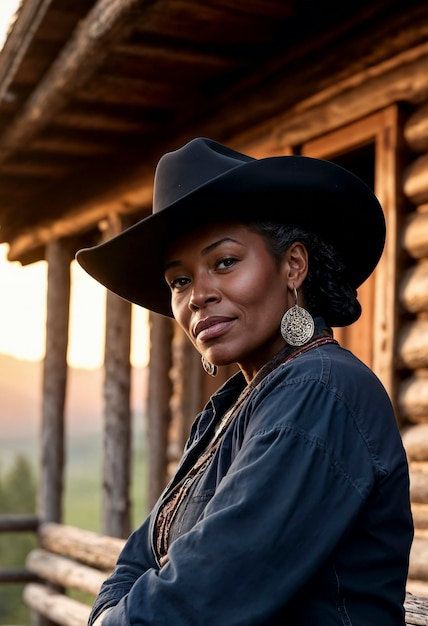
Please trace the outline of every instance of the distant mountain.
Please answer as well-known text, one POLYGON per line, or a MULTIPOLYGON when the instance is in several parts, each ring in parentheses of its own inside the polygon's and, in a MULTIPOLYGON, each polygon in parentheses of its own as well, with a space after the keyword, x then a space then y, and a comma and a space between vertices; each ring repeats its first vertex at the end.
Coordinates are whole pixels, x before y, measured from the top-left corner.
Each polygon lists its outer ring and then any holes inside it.
MULTIPOLYGON (((9 356, 0 354, 0 443, 2 437, 11 437, 38 434, 41 420, 42 400, 42 385, 43 363, 18 360, 9 356)), ((66 427, 70 434, 101 430, 103 408, 103 369, 87 370, 70 368, 68 382, 66 404, 66 427)), ((143 369, 133 369, 132 388, 132 410, 138 415, 142 414, 146 396, 146 383, 147 371, 143 369)))
POLYGON ((42 363, 36 362, 22 361, 6 355, 0 355, 0 430, 2 436, 25 433, 32 434, 38 431, 38 426, 40 417, 41 405, 42 363))

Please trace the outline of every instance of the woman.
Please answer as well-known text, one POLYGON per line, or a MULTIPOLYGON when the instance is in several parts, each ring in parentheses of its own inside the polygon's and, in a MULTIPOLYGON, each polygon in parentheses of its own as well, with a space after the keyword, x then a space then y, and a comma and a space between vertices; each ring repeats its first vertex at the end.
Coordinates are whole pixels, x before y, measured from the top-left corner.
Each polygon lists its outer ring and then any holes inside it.
POLYGON ((280 157, 256 160, 208 139, 196 139, 161 159, 156 170, 153 214, 101 246, 81 251, 77 258, 84 268, 104 285, 126 299, 176 319, 200 353, 205 367, 213 375, 217 366, 237 362, 241 370, 217 392, 194 422, 185 453, 174 477, 145 523, 131 535, 110 578, 104 583, 88 623, 105 626, 289 625, 294 626, 404 626, 403 602, 412 532, 407 462, 390 402, 375 374, 333 340, 331 326, 347 326, 361 315, 355 289, 374 271, 384 246, 385 226, 381 207, 370 189, 351 173, 329 162, 302 157, 280 157))

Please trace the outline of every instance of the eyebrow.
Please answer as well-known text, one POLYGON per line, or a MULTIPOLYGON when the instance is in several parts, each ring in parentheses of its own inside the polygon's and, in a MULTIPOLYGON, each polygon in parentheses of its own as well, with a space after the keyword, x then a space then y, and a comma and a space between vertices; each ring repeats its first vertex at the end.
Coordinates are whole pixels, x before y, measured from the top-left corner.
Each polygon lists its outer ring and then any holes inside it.
MULTIPOLYGON (((204 256, 208 254, 224 243, 229 242, 237 243, 238 245, 242 245, 239 241, 230 237, 224 237, 214 242, 203 248, 201 252, 201 256, 204 256)), ((180 266, 181 264, 180 260, 170 260, 165 266, 164 271, 166 272, 169 268, 180 266)))

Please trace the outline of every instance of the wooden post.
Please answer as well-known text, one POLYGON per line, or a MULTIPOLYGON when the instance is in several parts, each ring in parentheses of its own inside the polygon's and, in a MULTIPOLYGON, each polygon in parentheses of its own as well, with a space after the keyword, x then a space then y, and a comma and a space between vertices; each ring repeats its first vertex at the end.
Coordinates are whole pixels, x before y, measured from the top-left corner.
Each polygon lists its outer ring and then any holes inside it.
POLYGON ((106 311, 105 372, 104 388, 105 410, 102 515, 102 532, 115 537, 127 537, 130 532, 130 503, 129 496, 131 453, 130 368, 130 348, 131 304, 112 293, 108 293, 106 311))
POLYGON ((46 258, 48 266, 47 316, 46 329, 46 350, 43 372, 42 424, 41 443, 41 469, 39 499, 39 516, 44 521, 60 522, 62 517, 62 501, 64 458, 64 411, 67 376, 67 354, 70 292, 70 264, 72 257, 70 247, 62 240, 53 240, 46 247, 46 258))
MULTIPOLYGON (((131 304, 108 291, 106 303, 106 327, 105 340, 104 419, 103 493, 102 498, 102 532, 113 537, 126 538, 130 533, 130 500, 129 496, 131 467, 131 420, 130 397, 131 374, 130 355, 131 315, 131 304)), ((110 219, 109 238, 129 225, 129 221, 116 217, 110 219)))
POLYGON ((102 523, 102 532, 107 535, 124 538, 130 534, 130 501, 129 497, 131 458, 131 421, 130 398, 130 380, 131 376, 130 353, 131 304, 112 293, 108 293, 106 311, 105 370, 104 388, 105 416, 103 474, 102 523))
MULTIPOLYGON (((42 423, 41 442, 41 469, 39 487, 39 517, 44 522, 62 522, 63 481, 65 458, 65 426, 64 412, 67 378, 67 354, 69 323, 70 283, 70 265, 73 255, 65 239, 50 241, 46 247, 46 258, 48 266, 47 313, 46 328, 46 348, 43 371, 42 423)), ((32 626, 53 626, 53 622, 32 611, 31 620, 32 626)))
POLYGON ((203 381, 204 373, 201 363, 201 357, 189 340, 182 329, 176 326, 173 343, 173 366, 172 375, 174 387, 172 410, 174 426, 174 440, 175 445, 173 462, 177 462, 181 456, 188 437, 191 425, 195 417, 202 407, 203 401, 203 381))
POLYGON ((171 346, 173 334, 173 322, 169 319, 154 313, 150 313, 150 338, 151 344, 149 370, 148 411, 148 448, 149 468, 148 503, 150 507, 154 505, 166 483, 167 471, 167 456, 168 430, 171 419, 170 401, 172 390, 172 385, 169 373, 172 365, 171 346))

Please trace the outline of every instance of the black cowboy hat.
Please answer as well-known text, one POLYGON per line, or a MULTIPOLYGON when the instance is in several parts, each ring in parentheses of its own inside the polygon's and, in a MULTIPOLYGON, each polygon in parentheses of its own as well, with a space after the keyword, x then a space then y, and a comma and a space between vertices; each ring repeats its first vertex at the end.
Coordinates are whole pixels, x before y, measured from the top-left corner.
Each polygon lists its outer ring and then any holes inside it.
POLYGON ((164 253, 169 242, 200 225, 222 221, 257 221, 274 220, 314 232, 333 245, 343 260, 350 283, 355 289, 372 273, 382 254, 385 238, 385 223, 382 209, 371 189, 355 175, 332 162, 301 156, 289 156, 258 159, 242 154, 209 139, 197 138, 176 151, 168 153, 161 158, 156 169, 154 187, 153 213, 108 241, 95 247, 79 250, 77 260, 86 271, 107 288, 125 299, 166 316, 172 316, 170 304, 170 292, 164 278, 164 253))

